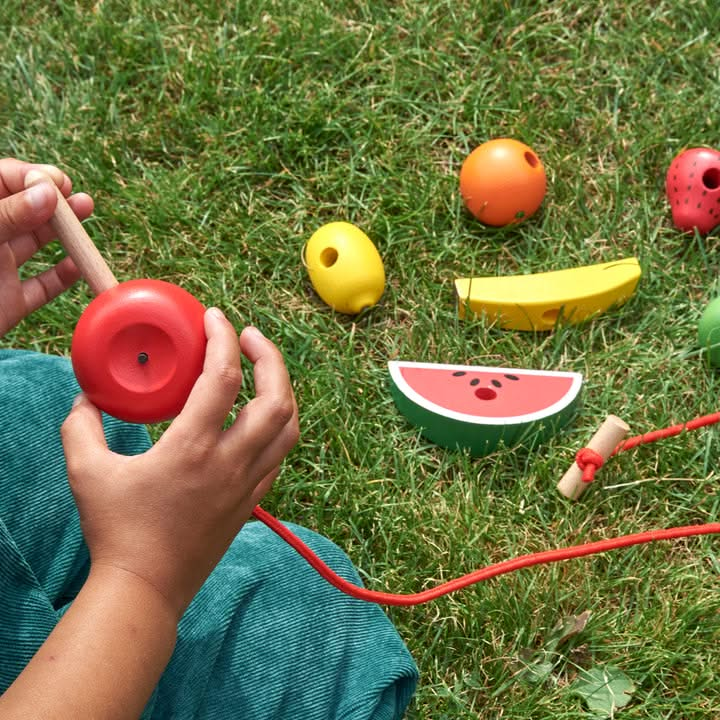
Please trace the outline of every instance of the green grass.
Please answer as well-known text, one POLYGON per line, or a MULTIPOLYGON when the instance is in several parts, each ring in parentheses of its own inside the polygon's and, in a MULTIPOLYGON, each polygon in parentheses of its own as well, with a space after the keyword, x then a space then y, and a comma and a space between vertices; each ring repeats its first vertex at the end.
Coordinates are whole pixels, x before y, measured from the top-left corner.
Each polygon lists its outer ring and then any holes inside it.
MULTIPOLYGON (((715 411, 720 381, 694 354, 698 318, 718 291, 720 236, 686 237, 673 229, 664 195, 664 175, 672 157, 685 146, 720 146, 719 7, 705 0, 604 2, 356 2, 333 0, 180 3, 175 0, 56 2, 6 0, 0 23, 0 153, 62 165, 96 200, 96 213, 86 226, 119 278, 154 277, 173 281, 227 312, 238 328, 253 322, 281 346, 293 377, 301 411, 302 438, 264 506, 282 518, 317 529, 346 549, 372 588, 408 593, 519 554, 654 528, 718 520, 717 430, 710 428, 620 455, 601 471, 600 482, 573 505, 556 494, 556 481, 608 412, 620 414, 637 434, 715 411), (386 362, 389 358, 570 370, 585 373, 584 406, 573 426, 531 453, 511 448, 478 460, 427 444, 397 413, 389 396, 386 362), (631 256, 638 256, 644 271, 637 293, 625 306, 585 324, 546 334, 516 333, 457 318, 451 281, 457 276, 538 272, 631 256), (550 189, 540 214, 512 229, 490 230, 469 217, 458 194, 458 172, 465 155, 482 141, 499 136, 513 136, 531 145, 546 165, 550 189), (315 229, 331 219, 355 222, 374 240, 385 262, 388 286, 380 304, 358 317, 337 316, 316 297, 301 262, 301 248, 315 229)), ((409 718, 557 719, 589 717, 569 687, 580 667, 617 664, 638 686, 621 718, 707 718, 720 716, 720 688, 714 676, 720 657, 720 564, 717 541, 706 538, 652 545, 506 576, 417 608, 388 611, 421 667, 421 682, 409 718), (557 620, 587 610, 593 613, 585 630, 563 648, 549 683, 533 685, 519 677, 525 650, 541 647, 557 620)), ((90 296, 81 285, 18 328, 7 340, 11 344, 66 355, 75 322, 90 296)))

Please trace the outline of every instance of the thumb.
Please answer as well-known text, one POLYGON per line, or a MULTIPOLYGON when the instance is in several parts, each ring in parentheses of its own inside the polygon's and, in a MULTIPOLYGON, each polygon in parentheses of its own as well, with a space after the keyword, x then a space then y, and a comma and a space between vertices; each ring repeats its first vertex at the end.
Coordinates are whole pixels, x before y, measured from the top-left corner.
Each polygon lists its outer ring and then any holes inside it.
POLYGON ((23 233, 30 232, 51 218, 55 210, 57 199, 56 190, 49 181, 40 183, 20 192, 0 200, 0 242, 6 242, 23 233))
POLYGON ((81 474, 83 469, 99 466, 103 455, 108 452, 108 448, 104 432, 101 413, 82 392, 75 399, 71 410, 61 427, 61 436, 67 464, 68 475, 72 478, 81 474))

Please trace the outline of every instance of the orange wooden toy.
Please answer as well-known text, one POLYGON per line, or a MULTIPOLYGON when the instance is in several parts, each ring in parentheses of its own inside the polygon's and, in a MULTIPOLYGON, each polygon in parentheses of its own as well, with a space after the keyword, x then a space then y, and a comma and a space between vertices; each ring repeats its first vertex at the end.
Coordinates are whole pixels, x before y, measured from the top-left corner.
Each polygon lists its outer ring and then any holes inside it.
POLYGON ((465 160, 460 170, 460 192, 469 211, 480 221, 490 226, 503 226, 513 223, 518 223, 528 218, 538 210, 545 196, 547 184, 544 166, 532 149, 523 143, 509 138, 499 138, 484 143, 475 149, 465 160))

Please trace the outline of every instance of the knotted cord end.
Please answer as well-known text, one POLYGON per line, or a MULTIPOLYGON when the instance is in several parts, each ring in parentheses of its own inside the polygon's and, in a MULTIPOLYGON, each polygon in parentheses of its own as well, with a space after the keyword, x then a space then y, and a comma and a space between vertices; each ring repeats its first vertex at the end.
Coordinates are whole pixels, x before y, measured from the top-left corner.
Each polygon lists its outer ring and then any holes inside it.
POLYGON ((604 465, 604 459, 601 454, 589 447, 583 447, 576 454, 575 460, 582 473, 582 483, 590 483, 594 480, 596 471, 604 465))

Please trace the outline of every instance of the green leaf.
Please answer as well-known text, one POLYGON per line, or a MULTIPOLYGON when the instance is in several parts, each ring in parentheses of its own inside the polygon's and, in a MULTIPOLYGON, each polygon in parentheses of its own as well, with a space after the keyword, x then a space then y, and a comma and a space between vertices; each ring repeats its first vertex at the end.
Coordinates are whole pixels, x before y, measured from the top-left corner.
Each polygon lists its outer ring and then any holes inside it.
POLYGON ((614 718, 616 711, 629 703, 636 688, 633 682, 616 666, 609 665, 604 667, 595 667, 588 670, 583 670, 570 688, 573 693, 583 698, 589 709, 596 717, 609 718, 614 718))
POLYGON ((591 614, 589 610, 580 614, 563 618, 557 622, 551 631, 542 649, 536 651, 528 649, 521 652, 520 657, 525 666, 519 676, 524 680, 534 684, 543 683, 550 679, 555 668, 566 659, 560 653, 560 648, 570 640, 573 636, 577 635, 583 631, 591 614))

